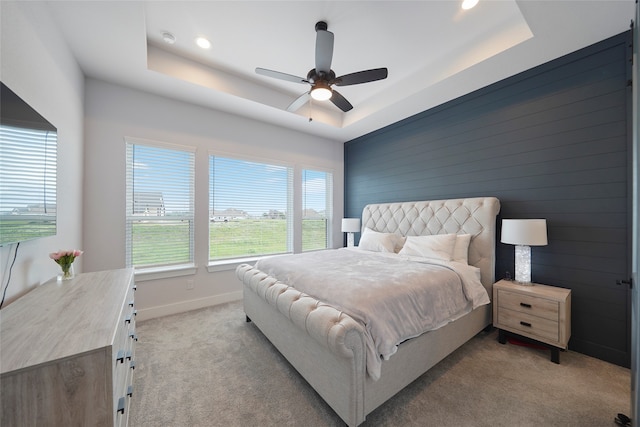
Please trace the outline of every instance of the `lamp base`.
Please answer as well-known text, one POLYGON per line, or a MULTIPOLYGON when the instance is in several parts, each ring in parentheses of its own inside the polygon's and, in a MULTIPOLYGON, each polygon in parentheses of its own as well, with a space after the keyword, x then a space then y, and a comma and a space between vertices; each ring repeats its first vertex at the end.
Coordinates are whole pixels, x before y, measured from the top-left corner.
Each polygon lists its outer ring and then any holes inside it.
POLYGON ((354 233, 352 232, 348 232, 347 235, 347 247, 354 247, 354 233))
POLYGON ((514 280, 515 283, 521 286, 534 286, 534 283, 530 282, 531 281, 527 282, 522 282, 516 281, 514 280))
POLYGON ((515 280, 518 284, 523 285, 531 285, 531 250, 530 246, 516 245, 515 248, 515 280))

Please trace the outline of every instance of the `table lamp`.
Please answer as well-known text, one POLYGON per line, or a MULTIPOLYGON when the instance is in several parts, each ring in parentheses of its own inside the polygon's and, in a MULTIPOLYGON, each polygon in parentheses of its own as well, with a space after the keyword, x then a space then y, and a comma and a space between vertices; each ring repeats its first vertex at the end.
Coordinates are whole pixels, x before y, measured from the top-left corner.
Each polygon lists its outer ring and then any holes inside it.
POLYGON ((531 285, 531 250, 530 246, 543 246, 548 244, 546 223, 546 219, 502 219, 501 243, 516 245, 515 250, 515 280, 521 284, 526 285, 531 285))
POLYGON ((354 233, 359 232, 361 227, 360 218, 342 218, 342 232, 347 232, 347 247, 354 247, 354 233))

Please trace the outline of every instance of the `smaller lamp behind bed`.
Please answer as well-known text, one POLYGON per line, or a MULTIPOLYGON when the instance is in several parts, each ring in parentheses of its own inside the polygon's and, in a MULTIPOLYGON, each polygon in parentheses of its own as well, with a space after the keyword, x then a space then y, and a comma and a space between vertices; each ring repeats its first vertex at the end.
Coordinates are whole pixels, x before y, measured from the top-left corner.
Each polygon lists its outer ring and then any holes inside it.
POLYGON ((347 232, 347 247, 354 247, 354 233, 361 231, 361 225, 360 218, 342 218, 342 232, 347 232))

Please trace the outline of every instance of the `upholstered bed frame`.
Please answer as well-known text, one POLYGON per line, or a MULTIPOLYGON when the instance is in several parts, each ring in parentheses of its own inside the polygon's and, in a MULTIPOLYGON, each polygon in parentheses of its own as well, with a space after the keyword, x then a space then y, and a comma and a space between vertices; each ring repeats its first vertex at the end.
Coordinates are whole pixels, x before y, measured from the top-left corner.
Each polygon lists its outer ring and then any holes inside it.
MULTIPOLYGON (((380 380, 375 381, 366 373, 364 327, 347 315, 281 282, 250 265, 245 264, 236 268, 237 277, 244 283, 243 294, 245 313, 306 380, 349 426, 356 426, 363 422, 366 416, 491 323, 491 305, 484 305, 452 323, 400 344, 397 353, 383 363, 380 380)), ((480 268, 482 282, 491 297, 494 280, 496 219, 501 205, 495 197, 366 205, 363 211, 362 226, 381 232, 395 232, 403 235, 468 234, 473 235, 469 249, 469 264, 480 268)))

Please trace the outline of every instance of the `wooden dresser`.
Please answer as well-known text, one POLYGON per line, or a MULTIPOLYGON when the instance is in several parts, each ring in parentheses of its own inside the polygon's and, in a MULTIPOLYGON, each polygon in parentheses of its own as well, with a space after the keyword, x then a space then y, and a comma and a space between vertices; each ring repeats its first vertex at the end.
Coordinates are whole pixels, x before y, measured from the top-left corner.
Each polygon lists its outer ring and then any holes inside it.
POLYGON ((73 279, 61 282, 49 281, 20 298, 0 311, 0 385, 1 412, 0 426, 127 426, 134 366, 135 342, 134 278, 133 269, 117 270, 79 274, 73 279))

